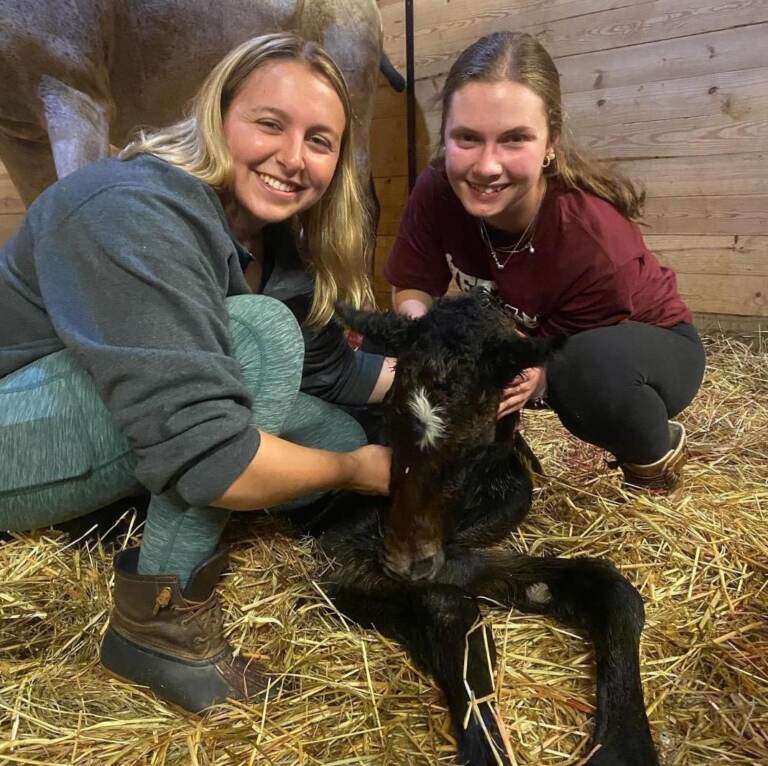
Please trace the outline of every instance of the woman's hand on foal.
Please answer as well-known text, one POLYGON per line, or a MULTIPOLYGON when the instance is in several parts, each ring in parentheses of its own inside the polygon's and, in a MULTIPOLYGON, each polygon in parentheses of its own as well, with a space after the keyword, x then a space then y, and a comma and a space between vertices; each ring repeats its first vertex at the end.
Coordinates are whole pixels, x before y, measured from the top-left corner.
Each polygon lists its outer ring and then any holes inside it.
POLYGON ((503 389, 497 415, 498 420, 511 413, 522 409, 529 400, 538 398, 543 395, 546 389, 546 370, 542 367, 535 367, 524 370, 517 376, 503 389))
POLYGON ((350 468, 349 479, 344 488, 364 494, 379 495, 389 495, 391 460, 392 452, 391 448, 378 445, 367 445, 346 454, 350 459, 350 468))

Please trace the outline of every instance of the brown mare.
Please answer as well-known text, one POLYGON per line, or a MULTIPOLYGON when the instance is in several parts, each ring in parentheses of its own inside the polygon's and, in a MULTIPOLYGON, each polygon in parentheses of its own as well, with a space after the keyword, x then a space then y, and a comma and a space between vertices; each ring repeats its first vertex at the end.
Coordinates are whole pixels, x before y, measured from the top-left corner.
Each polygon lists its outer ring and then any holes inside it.
POLYGON ((376 0, 221 0, 217 2, 193 2, 189 0, 3 0, 0 31, 0 158, 26 205, 57 179, 109 154, 110 145, 122 146, 137 125, 162 126, 181 118, 183 107, 216 63, 230 50, 249 37, 269 32, 292 31, 322 44, 345 73, 358 125, 356 150, 361 178, 369 179, 369 136, 379 65, 391 79, 398 76, 382 56, 381 19, 376 0))

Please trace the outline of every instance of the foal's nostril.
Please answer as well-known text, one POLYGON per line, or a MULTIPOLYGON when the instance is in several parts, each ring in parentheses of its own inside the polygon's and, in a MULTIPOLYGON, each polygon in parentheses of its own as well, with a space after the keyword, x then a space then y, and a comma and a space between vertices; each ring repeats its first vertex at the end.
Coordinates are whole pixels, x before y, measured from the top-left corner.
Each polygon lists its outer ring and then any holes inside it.
POLYGON ((409 554, 393 554, 383 550, 380 555, 380 561, 385 572, 392 577, 411 581, 430 580, 441 570, 445 562, 445 555, 442 548, 435 553, 414 561, 409 554))
POLYGON ((433 557, 429 557, 412 563, 409 575, 411 580, 419 580, 428 578, 432 572, 433 568, 433 557))
POLYGON ((390 576, 397 579, 408 579, 408 562, 399 557, 391 556, 384 550, 380 556, 380 560, 384 570, 390 576))
POLYGON ((443 552, 440 550, 434 554, 419 560, 412 563, 409 575, 411 580, 415 580, 432 579, 442 567, 445 560, 443 552))

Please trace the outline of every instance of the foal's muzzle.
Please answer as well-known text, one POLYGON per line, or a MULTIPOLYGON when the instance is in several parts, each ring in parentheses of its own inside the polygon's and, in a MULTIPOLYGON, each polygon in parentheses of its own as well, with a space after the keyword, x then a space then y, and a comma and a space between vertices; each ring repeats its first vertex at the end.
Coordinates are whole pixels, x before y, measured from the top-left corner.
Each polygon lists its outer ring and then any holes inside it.
POLYGON ((385 552, 382 558, 382 564, 387 573, 396 578, 411 581, 432 580, 442 568, 445 562, 444 550, 440 549, 434 553, 423 558, 415 559, 408 556, 392 555, 385 552))

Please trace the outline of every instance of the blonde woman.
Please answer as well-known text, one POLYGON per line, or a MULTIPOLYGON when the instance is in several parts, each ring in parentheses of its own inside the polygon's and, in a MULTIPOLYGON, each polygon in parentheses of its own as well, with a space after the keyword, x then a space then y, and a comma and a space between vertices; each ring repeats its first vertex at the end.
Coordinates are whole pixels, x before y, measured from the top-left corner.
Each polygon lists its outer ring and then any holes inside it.
POLYGON ((701 385, 705 355, 689 311, 679 295, 674 272, 662 266, 644 242, 637 224, 643 199, 631 182, 604 166, 587 160, 570 140, 564 127, 558 71, 545 49, 529 34, 500 32, 481 38, 461 53, 448 74, 443 92, 439 158, 421 174, 410 198, 384 272, 394 288, 394 303, 399 312, 418 317, 453 281, 463 290, 480 284, 499 295, 525 334, 567 334, 567 342, 546 368, 528 369, 504 390, 499 417, 537 400, 545 400, 572 434, 609 451, 621 467, 627 485, 663 492, 677 486, 686 456, 684 427, 671 419, 688 405, 701 385))
POLYGON ((56 182, 30 208, 19 232, 0 252, 0 444, 0 529, 27 530, 74 518, 144 488, 151 496, 141 547, 117 555, 114 609, 100 652, 108 669, 193 712, 230 697, 245 699, 264 687, 262 671, 234 657, 224 638, 215 584, 227 558, 218 542, 230 512, 301 503, 320 492, 342 488, 386 495, 389 481, 390 450, 367 444, 358 422, 334 405, 380 401, 393 376, 383 357, 351 352, 332 316, 335 300, 361 305, 371 296, 364 268, 366 221, 352 159, 352 124, 348 91, 340 71, 320 47, 288 33, 252 38, 225 57, 204 82, 186 119, 165 129, 143 133, 116 158, 97 163, 56 182))

